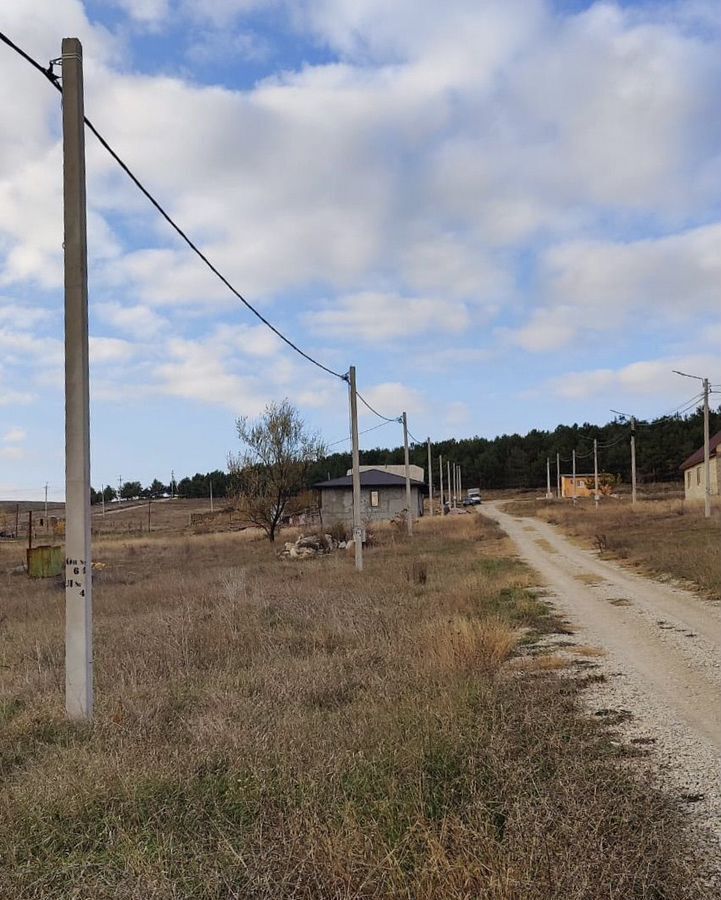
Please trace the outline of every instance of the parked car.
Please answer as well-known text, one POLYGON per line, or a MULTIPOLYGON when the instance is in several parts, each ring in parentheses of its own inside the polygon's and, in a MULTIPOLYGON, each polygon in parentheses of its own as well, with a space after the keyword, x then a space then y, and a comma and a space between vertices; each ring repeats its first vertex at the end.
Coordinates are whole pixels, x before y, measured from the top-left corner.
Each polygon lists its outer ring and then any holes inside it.
POLYGON ((471 497, 467 497, 462 500, 462 506, 471 506, 480 505, 482 501, 480 496, 473 496, 471 497))

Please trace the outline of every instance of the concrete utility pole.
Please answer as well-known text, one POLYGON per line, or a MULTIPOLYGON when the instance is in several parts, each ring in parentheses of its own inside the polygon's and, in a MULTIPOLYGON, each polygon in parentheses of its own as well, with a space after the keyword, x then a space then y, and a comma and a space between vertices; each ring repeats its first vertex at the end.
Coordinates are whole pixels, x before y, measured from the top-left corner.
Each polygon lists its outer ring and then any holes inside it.
POLYGON ((433 486, 432 463, 431 440, 429 436, 427 439, 428 461, 428 477, 429 499, 429 515, 432 517, 434 513, 433 506, 433 486))
POLYGON ((361 515, 361 490, 359 460, 359 441, 356 384, 356 369, 352 365, 349 370, 349 385, 352 443, 352 484, 353 506, 353 533, 355 557, 355 567, 358 572, 363 571, 363 533, 361 515))
POLYGON ((632 506, 635 506, 637 501, 637 482, 636 459, 635 428, 636 421, 634 417, 631 417, 631 436, 630 440, 632 480, 632 506))
POLYGON ((557 498, 560 499, 561 497, 561 483, 560 460, 560 453, 557 452, 556 457, 556 467, 557 471, 556 475, 557 485, 557 498))
POLYGON ((440 511, 440 515, 443 516, 444 512, 444 495, 443 472, 443 459, 442 455, 439 455, 439 495, 440 511))
POLYGON ((551 487, 550 472, 550 457, 547 457, 547 484, 546 499, 551 499, 552 497, 551 487))
POLYGON ((122 501, 122 476, 119 476, 118 481, 118 493, 117 497, 118 501, 122 501))
POLYGON ((213 493, 213 489, 212 478, 209 478, 209 492, 210 508, 210 512, 213 513, 214 511, 213 493))
POLYGON ((573 482, 572 489, 572 498, 574 506, 575 506, 577 502, 576 491, 576 453, 575 448, 572 452, 572 478, 573 482))
POLYGON ((631 502, 634 507, 637 501, 637 482, 636 459, 635 428, 636 424, 636 420, 634 416, 630 416, 617 410, 609 410, 616 415, 630 420, 631 430, 630 444, 631 458, 631 475, 632 493, 631 502))
POLYGON ((458 491, 459 499, 462 503, 462 472, 460 464, 457 466, 458 478, 457 482, 458 486, 458 491))
POLYGON ((409 462, 409 447, 408 440, 407 417, 405 410, 402 414, 402 420, 404 440, 404 456, 405 474, 406 496, 407 518, 407 526, 408 534, 412 536, 413 530, 413 515, 411 507, 411 492, 409 462))
POLYGON ((451 468, 450 461, 447 460, 446 464, 447 476, 447 491, 449 503, 449 509, 453 507, 453 489, 451 479, 451 468))
POLYGON ((174 470, 171 470, 170 489, 171 500, 172 499, 174 499, 175 489, 175 481, 174 470))
POLYGON ((709 518, 711 514, 711 503, 710 466, 710 442, 709 419, 709 378, 703 378, 704 404, 704 459, 705 481, 705 492, 704 496, 705 504, 705 517, 709 518))
POLYGON ((44 520, 46 531, 48 526, 48 482, 46 482, 44 488, 44 520))
POLYGON ((105 496, 104 492, 105 490, 105 486, 101 484, 101 499, 102 513, 102 517, 105 518, 105 496))
POLYGON ((594 496, 595 508, 598 509, 599 499, 599 483, 598 466, 597 443, 597 439, 594 439, 594 496))
POLYGON ((65 659, 66 675, 66 712, 72 719, 91 719, 93 712, 92 635, 92 582, 90 496, 89 373, 88 346, 87 244, 82 46, 77 38, 64 38, 62 42, 64 197, 65 366, 66 422, 66 533, 65 537, 66 597, 65 659))

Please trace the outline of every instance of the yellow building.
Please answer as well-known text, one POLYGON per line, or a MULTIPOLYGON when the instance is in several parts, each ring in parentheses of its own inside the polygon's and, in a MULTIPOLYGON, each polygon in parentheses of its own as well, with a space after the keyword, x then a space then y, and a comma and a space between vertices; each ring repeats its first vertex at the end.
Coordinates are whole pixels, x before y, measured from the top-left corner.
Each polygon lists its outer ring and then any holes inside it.
POLYGON ((594 497, 594 473, 589 474, 579 474, 575 475, 576 481, 575 495, 573 484, 574 480, 573 475, 561 475, 561 498, 571 498, 594 497))
MULTIPOLYGON (((681 467, 684 477, 685 499, 691 501, 704 501, 706 484, 705 473, 704 450, 703 446, 685 460, 681 467)), ((710 495, 714 496, 719 494, 721 458, 718 454, 718 450, 721 443, 721 431, 710 438, 710 495)))

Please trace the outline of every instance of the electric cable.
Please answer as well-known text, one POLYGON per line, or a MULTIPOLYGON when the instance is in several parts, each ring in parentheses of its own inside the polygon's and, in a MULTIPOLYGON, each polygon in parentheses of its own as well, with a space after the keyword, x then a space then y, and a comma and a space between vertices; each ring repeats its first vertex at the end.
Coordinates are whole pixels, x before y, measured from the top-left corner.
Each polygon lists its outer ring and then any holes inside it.
MULTIPOLYGON (((155 198, 95 127, 87 116, 84 116, 84 123, 100 143, 140 191, 187 245, 203 262, 241 303, 268 328, 288 346, 301 356, 323 371, 346 382, 348 376, 335 371, 317 360, 303 350, 276 327, 249 302, 216 267, 155 198)), ((62 95, 62 87, 59 79, 52 70, 52 60, 46 69, 0 31, 0 40, 12 49, 44 75, 62 95)))
POLYGON ((356 395, 359 400, 373 413, 380 418, 387 422, 394 422, 398 423, 402 422, 402 417, 398 417, 392 418, 387 417, 378 412, 356 389, 356 395))
MULTIPOLYGON (((375 430, 383 427, 389 423, 386 422, 382 422, 378 424, 368 428, 359 432, 359 437, 375 430)), ((345 438, 332 442, 326 445, 327 449, 328 448, 351 441, 353 437, 345 437, 345 438)))

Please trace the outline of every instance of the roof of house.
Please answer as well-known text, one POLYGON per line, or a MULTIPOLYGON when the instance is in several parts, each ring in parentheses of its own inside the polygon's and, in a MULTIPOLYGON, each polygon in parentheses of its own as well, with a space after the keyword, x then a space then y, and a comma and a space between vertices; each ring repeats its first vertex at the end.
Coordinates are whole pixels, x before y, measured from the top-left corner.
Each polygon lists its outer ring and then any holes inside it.
MULTIPOLYGON (((405 485, 405 478, 392 473, 376 469, 360 472, 361 488, 396 487, 405 485)), ((352 488, 352 476, 349 475, 313 484, 313 488, 334 489, 352 488)), ((410 478, 411 486, 424 487, 423 482, 410 478)))
MULTIPOLYGON (((392 464, 375 464, 373 465, 363 465, 359 466, 360 473, 371 470, 377 470, 388 472, 405 478, 405 464, 398 465, 392 464)), ((425 483, 425 470, 420 466, 409 464, 409 474, 412 479, 425 483)), ((352 475, 352 469, 348 469, 346 475, 352 475)))
MULTIPOLYGON (((704 447, 702 446, 690 456, 681 464, 680 469, 683 470, 693 467, 704 461, 704 447)), ((711 437, 709 442, 710 452, 710 456, 717 455, 717 449, 721 443, 721 430, 711 437)))

